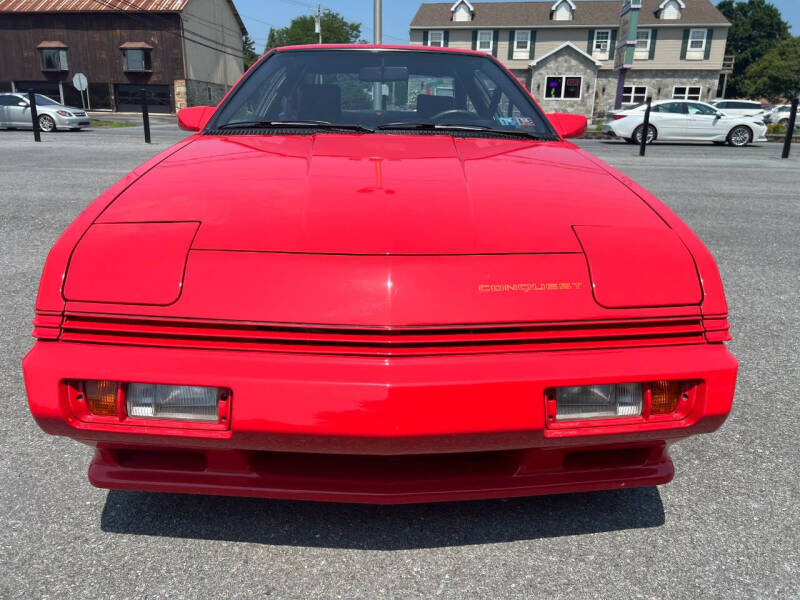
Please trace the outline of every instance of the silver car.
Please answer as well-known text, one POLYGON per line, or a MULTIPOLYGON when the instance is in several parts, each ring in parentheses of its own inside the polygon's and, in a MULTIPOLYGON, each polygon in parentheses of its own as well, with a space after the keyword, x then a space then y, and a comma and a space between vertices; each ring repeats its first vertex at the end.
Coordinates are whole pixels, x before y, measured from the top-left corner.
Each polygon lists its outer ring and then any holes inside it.
MULTIPOLYGON (((37 94, 35 95, 39 126, 42 132, 49 132, 59 129, 79 130, 90 125, 90 119, 84 110, 62 105, 44 95, 37 94)), ((19 93, 0 93, 0 128, 32 128, 31 111, 27 94, 19 93)))

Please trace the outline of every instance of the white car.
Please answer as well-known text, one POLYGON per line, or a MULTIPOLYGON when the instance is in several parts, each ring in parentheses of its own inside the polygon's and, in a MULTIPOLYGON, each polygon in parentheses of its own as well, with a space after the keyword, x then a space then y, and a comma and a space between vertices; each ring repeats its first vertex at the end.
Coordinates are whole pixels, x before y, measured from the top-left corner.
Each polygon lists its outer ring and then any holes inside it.
POLYGON ((729 116, 737 116, 760 117, 763 119, 767 112, 764 108, 761 102, 746 100, 715 100, 710 104, 729 116))
MULTIPOLYGON (((757 118, 734 116, 729 116, 708 104, 695 101, 661 100, 652 103, 649 126, 646 139, 648 144, 654 141, 707 141, 719 144, 728 143, 734 146, 744 146, 754 141, 766 141, 767 128, 763 121, 757 118)), ((607 135, 624 139, 630 143, 640 143, 642 138, 645 104, 630 109, 616 112, 603 126, 602 131, 607 135)))
POLYGON ((776 106, 769 111, 765 116, 765 122, 778 124, 784 127, 788 126, 791 113, 791 105, 789 104, 776 106))

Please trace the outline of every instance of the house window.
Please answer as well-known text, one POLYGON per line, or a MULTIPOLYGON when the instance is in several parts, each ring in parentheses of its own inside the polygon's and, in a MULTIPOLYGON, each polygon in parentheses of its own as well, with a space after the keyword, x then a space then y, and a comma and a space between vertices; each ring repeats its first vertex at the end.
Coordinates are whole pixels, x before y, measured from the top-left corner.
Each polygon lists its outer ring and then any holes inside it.
POLYGON ((648 59, 651 45, 651 29, 640 30, 637 31, 637 37, 635 49, 635 59, 648 59))
POLYGON ((572 20, 573 16, 573 9, 568 0, 563 0, 558 4, 556 5, 552 13, 552 20, 559 21, 567 21, 572 20))
POLYGON ((514 34, 513 59, 525 59, 529 58, 531 39, 531 32, 528 30, 516 30, 514 34))
POLYGON ((439 30, 440 31, 430 31, 428 38, 428 45, 434 47, 444 47, 444 32, 439 30))
POLYGON ((488 53, 492 53, 493 49, 493 30, 478 30, 477 45, 477 49, 484 52, 488 53))
POLYGON ((609 30, 596 30, 594 34, 593 50, 592 55, 596 58, 605 60, 609 58, 611 31, 609 30))
POLYGON ((456 8, 453 14, 453 21, 460 22, 467 22, 472 20, 472 12, 470 6, 468 6, 466 2, 461 2, 456 8))
POLYGON ((545 97, 548 99, 579 99, 581 95, 582 77, 572 77, 552 76, 546 78, 546 84, 545 97))
POLYGON ((677 0, 671 0, 665 3, 662 9, 661 14, 661 19, 668 20, 673 20, 680 19, 681 15, 681 9, 680 5, 677 0))
POLYGON ((690 32, 689 47, 689 51, 705 52, 706 40, 707 31, 704 29, 692 29, 690 32))
POLYGON ((40 48, 41 66, 41 71, 68 71, 67 50, 64 48, 40 48))
POLYGON ((701 99, 702 89, 700 86, 675 86, 673 92, 673 99, 680 100, 691 100, 698 101, 701 99))
POLYGON ((152 65, 151 50, 147 49, 126 49, 123 51, 124 65, 124 70, 127 72, 148 72, 152 71, 152 65))
POLYGON ((646 102, 647 94, 647 86, 625 86, 623 89, 623 95, 622 100, 623 104, 640 104, 646 102))

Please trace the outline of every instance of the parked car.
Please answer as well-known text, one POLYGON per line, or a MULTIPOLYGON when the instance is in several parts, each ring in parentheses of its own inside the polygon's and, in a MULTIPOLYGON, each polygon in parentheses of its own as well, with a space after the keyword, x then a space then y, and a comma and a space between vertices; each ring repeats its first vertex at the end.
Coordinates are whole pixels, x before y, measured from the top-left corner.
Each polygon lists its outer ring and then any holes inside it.
MULTIPOLYGON (((721 144, 726 142, 734 146, 744 146, 754 141, 766 141, 766 126, 763 121, 756 118, 731 116, 725 114, 709 104, 696 101, 663 100, 652 103, 647 139, 647 144, 657 141, 706 141, 721 144)), ((644 126, 645 106, 641 105, 630 109, 616 112, 609 121, 605 122, 602 131, 610 136, 624 139, 630 143, 641 143, 644 126)))
POLYGON ((791 114, 791 104, 786 104, 784 105, 779 105, 774 107, 766 114, 764 119, 767 124, 778 124, 784 127, 788 126, 791 114))
POLYGON ((92 203, 61 236, 47 258, 36 302, 33 347, 22 363, 31 412, 43 429, 96 447, 88 478, 102 488, 381 503, 500 497, 657 485, 674 477, 668 446, 682 438, 718 429, 730 412, 738 363, 722 343, 730 338, 724 292, 715 261, 697 236, 670 210, 642 187, 565 138, 581 135, 588 125, 582 115, 544 114, 523 85, 491 55, 466 49, 368 46, 289 47, 271 51, 249 70, 218 107, 194 107, 178 112, 180 127, 197 133, 136 169, 92 203), (453 88, 452 96, 431 93, 436 86, 453 88))
POLYGON ((763 119, 767 112, 764 105, 761 102, 748 100, 727 100, 722 99, 712 101, 710 104, 722 112, 729 116, 740 116, 755 117, 763 119))
MULTIPOLYGON (((35 95, 39 127, 44 133, 62 129, 79 130, 90 125, 90 119, 84 110, 63 105, 48 97, 40 94, 35 95)), ((31 110, 27 94, 17 93, 0 93, 0 127, 25 129, 32 128, 31 110)))

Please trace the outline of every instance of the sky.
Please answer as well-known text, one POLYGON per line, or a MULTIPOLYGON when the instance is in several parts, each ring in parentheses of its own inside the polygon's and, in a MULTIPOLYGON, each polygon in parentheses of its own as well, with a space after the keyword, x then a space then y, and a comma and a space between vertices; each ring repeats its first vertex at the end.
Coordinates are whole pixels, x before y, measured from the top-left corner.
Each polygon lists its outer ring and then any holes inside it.
MULTIPOLYGON (((312 10, 316 10, 317 3, 310 0, 233 0, 251 36, 255 40, 257 51, 263 51, 270 25, 277 28, 287 26, 294 17, 304 14, 311 14, 312 10)), ((421 2, 417 0, 383 0, 383 33, 384 43, 408 43, 408 27, 421 2)), ((371 42, 373 38, 373 0, 320 0, 322 7, 331 9, 343 15, 348 20, 362 23, 362 37, 371 42)), ((800 0, 772 0, 773 4, 782 12, 784 18, 792 28, 793 35, 800 35, 800 0)), ((550 3, 554 0, 542 0, 550 3)), ((712 0, 716 4, 720 0, 712 0)))

